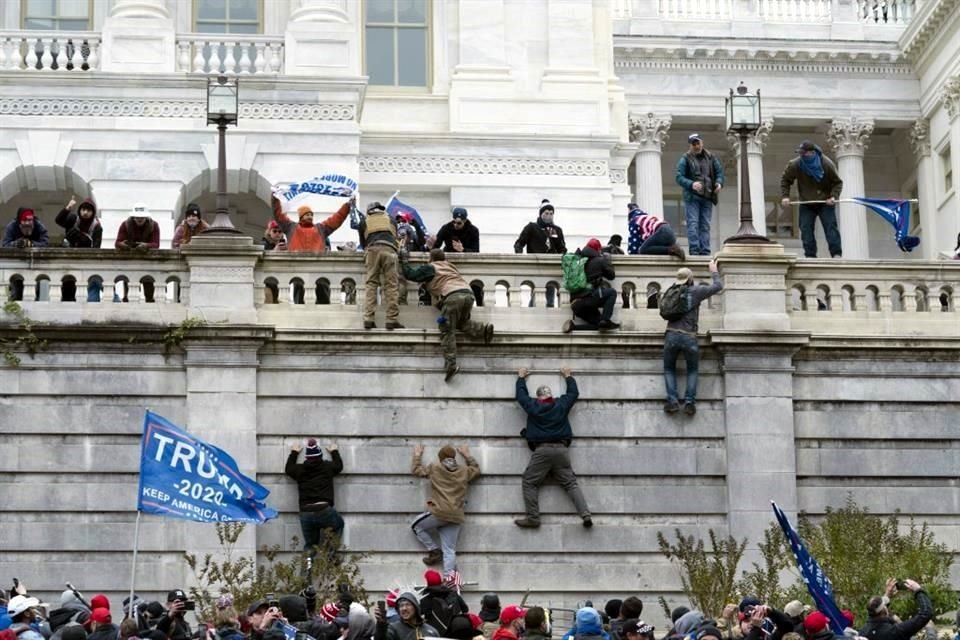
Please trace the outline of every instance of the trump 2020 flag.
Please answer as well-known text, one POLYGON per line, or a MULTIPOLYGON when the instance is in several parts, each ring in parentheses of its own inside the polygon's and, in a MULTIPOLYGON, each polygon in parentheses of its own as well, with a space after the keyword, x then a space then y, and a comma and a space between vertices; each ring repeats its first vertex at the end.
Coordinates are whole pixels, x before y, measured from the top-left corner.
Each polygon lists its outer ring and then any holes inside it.
POLYGON ((391 218, 396 219, 397 214, 404 213, 409 214, 415 222, 422 230, 424 234, 429 234, 428 229, 416 208, 401 201, 397 198, 395 193, 387 203, 385 207, 386 211, 391 218))
POLYGON ((908 235, 911 206, 911 202, 907 200, 877 199, 861 197, 855 197, 851 199, 877 213, 891 224, 895 230, 895 239, 898 247, 905 252, 909 252, 919 244, 921 240, 917 237, 908 235))
POLYGON ((277 516, 277 512, 262 502, 270 494, 266 488, 241 473, 232 457, 222 450, 195 437, 157 414, 147 411, 145 415, 141 452, 138 510, 142 512, 203 522, 239 522, 262 523, 277 516))
POLYGON ((356 181, 346 176, 339 174, 327 174, 301 182, 289 183, 274 186, 274 193, 278 198, 289 202, 306 194, 343 197, 350 197, 356 190, 358 185, 356 181))
POLYGON ((831 628, 835 634, 842 635, 846 625, 846 620, 834 601, 832 584, 815 559, 811 556, 794 528, 785 514, 775 502, 771 502, 774 513, 790 545, 802 578, 818 610, 828 618, 831 628))

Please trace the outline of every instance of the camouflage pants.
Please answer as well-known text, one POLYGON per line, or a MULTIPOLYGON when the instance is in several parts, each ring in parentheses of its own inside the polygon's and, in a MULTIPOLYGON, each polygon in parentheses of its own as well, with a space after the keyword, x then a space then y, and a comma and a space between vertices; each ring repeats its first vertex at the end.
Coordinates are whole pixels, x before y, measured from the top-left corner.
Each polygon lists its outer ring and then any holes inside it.
POLYGON ((471 310, 474 304, 473 294, 469 291, 460 291, 449 294, 444 300, 441 307, 441 316, 446 320, 440 325, 441 337, 441 344, 446 365, 455 364, 457 356, 456 334, 459 331, 473 338, 483 338, 485 324, 471 320, 471 310))

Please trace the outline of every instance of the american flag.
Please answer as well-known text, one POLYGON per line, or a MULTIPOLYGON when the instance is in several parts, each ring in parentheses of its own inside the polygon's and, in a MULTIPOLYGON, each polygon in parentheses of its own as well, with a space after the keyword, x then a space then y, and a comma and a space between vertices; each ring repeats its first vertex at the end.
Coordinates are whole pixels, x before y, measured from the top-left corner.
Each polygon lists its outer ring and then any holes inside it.
POLYGON ((444 575, 443 584, 448 587, 456 590, 459 595, 461 589, 465 583, 461 574, 455 569, 444 575))

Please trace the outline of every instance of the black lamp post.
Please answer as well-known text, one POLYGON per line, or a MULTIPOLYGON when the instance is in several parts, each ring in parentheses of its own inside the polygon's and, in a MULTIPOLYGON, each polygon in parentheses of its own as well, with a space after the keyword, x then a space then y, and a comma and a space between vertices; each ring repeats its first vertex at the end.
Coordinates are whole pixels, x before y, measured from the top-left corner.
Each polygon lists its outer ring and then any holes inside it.
POLYGON ((219 135, 216 205, 215 217, 210 227, 205 233, 222 233, 241 234, 242 232, 234 227, 229 216, 226 188, 226 158, 225 137, 228 124, 236 125, 238 121, 238 79, 220 76, 208 78, 207 93, 207 124, 217 124, 219 135))
POLYGON ((749 135, 761 127, 761 101, 759 89, 755 94, 750 94, 748 88, 741 82, 735 93, 732 88, 726 102, 726 116, 727 132, 738 136, 740 147, 740 197, 739 228, 736 234, 727 239, 725 243, 738 243, 742 244, 755 243, 771 243, 770 239, 757 233, 752 223, 752 207, 749 178, 749 167, 747 145, 749 135))

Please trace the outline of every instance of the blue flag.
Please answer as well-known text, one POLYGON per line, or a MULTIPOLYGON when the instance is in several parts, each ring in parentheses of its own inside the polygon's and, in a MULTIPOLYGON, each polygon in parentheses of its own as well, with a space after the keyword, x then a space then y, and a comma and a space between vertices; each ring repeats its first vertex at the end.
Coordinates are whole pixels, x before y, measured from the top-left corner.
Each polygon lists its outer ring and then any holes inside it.
POLYGON ((802 541, 785 514, 775 502, 771 502, 774 513, 791 547, 802 578, 818 610, 826 616, 834 633, 842 636, 847 623, 840 610, 834 600, 832 584, 817 562, 809 553, 802 541))
POLYGON ((157 414, 146 411, 142 439, 138 506, 140 512, 205 522, 243 522, 262 523, 277 516, 277 512, 261 502, 270 494, 266 488, 241 473, 232 457, 224 451, 197 438, 157 414))
POLYGON ((416 208, 412 206, 402 202, 394 195, 388 202, 385 208, 388 214, 391 218, 395 219, 398 214, 404 213, 409 214, 425 235, 429 233, 428 229, 416 208))
POLYGON ((918 237, 908 235, 911 204, 909 200, 898 200, 876 199, 861 197, 854 197, 853 200, 877 213, 891 224, 895 230, 895 240, 901 251, 909 252, 921 242, 918 237))
POLYGON ((277 197, 287 201, 292 200, 303 194, 311 194, 327 196, 350 197, 356 190, 358 185, 355 180, 340 174, 326 174, 298 183, 290 183, 276 189, 274 193, 277 197))

